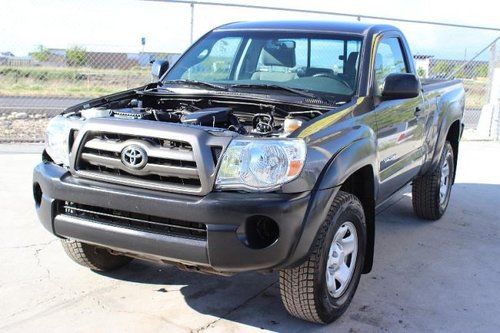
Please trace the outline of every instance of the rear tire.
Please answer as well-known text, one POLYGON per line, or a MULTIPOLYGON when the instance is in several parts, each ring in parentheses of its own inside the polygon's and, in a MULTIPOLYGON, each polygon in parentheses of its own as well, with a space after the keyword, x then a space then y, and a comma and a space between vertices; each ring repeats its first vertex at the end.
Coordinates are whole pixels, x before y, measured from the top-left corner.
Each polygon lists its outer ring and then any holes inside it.
POLYGON ((81 265, 96 271, 110 271, 121 267, 129 263, 132 259, 132 258, 120 255, 112 255, 107 249, 84 243, 75 240, 63 239, 61 242, 64 249, 67 254, 72 260, 81 265))
POLYGON ((414 180, 412 186, 412 200, 414 212, 418 217, 429 220, 437 220, 442 217, 446 210, 448 205, 451 193, 451 189, 454 178, 455 167, 453 150, 449 141, 446 141, 439 163, 433 171, 414 180))
POLYGON ((327 216, 315 239, 308 257, 301 265, 293 268, 280 270, 279 275, 280 292, 282 301, 286 309, 291 315, 304 320, 317 323, 330 323, 340 317, 348 307, 357 288, 363 267, 367 239, 365 217, 362 205, 356 197, 348 193, 340 191, 334 200, 327 216))

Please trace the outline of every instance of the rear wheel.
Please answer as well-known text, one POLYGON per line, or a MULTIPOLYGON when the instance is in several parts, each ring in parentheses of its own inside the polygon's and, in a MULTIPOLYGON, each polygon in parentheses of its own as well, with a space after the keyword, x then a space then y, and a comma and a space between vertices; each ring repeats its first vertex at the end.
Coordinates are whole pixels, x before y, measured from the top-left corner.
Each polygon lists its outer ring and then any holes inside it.
POLYGON ((341 191, 337 195, 331 207, 328 215, 317 235, 310 254, 304 263, 297 267, 281 270, 279 275, 280 291, 282 302, 289 313, 298 318, 317 323, 329 323, 340 317, 350 304, 359 282, 364 261, 366 242, 366 228, 364 212, 361 204, 355 196, 341 191))
POLYGON ((120 255, 112 255, 107 249, 84 243, 75 240, 63 239, 61 242, 64 249, 67 254, 72 260, 81 265, 97 271, 110 271, 121 267, 129 263, 132 259, 132 258, 120 255))
POLYGON ((430 220, 438 220, 445 212, 449 202, 454 175, 455 167, 453 151, 451 144, 447 141, 444 146, 440 161, 437 167, 431 172, 425 175, 419 177, 413 181, 412 190, 412 201, 415 214, 422 218, 430 220))

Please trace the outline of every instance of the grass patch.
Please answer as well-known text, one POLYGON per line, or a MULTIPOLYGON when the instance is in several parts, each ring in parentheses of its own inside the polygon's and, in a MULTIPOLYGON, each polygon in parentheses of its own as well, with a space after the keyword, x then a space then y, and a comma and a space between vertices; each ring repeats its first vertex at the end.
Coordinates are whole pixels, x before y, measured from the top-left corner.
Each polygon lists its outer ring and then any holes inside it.
POLYGON ((36 67, 16 67, 0 66, 0 95, 23 96, 77 97, 96 97, 128 89, 142 85, 149 82, 149 70, 140 68, 127 70, 111 69, 78 68, 36 67))

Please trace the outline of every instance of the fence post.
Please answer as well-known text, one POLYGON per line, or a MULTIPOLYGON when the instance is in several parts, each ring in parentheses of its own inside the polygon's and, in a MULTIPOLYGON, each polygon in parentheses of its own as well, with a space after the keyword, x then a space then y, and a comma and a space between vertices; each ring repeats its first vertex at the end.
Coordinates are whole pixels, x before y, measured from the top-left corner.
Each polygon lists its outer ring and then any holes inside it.
POLYGON ((487 99, 490 104, 491 102, 492 88, 494 72, 496 63, 496 46, 497 42, 496 42, 491 45, 490 50, 488 65, 488 78, 487 95, 487 99))
POLYGON ((498 38, 496 42, 492 45, 490 57, 490 62, 492 69, 492 75, 490 83, 489 102, 493 108, 493 113, 492 117, 491 124, 490 136, 493 140, 500 141, 500 50, 498 50, 498 38))
POLYGON ((191 2, 190 5, 190 12, 191 16, 190 21, 190 45, 194 44, 193 43, 194 33, 194 3, 191 2))
POLYGON ((500 130, 499 116, 500 108, 500 63, 497 54, 497 44, 499 39, 497 38, 491 45, 489 48, 488 75, 488 81, 486 91, 486 95, 487 99, 486 103, 482 108, 477 128, 475 135, 475 139, 484 140, 500 140, 500 130))

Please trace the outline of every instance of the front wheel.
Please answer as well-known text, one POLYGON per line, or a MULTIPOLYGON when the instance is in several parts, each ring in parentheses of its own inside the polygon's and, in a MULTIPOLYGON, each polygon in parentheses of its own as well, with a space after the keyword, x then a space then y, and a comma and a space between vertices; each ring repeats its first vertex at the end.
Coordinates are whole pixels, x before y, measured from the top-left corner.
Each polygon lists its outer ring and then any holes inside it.
POLYGON ((363 208, 359 200, 353 195, 340 191, 335 198, 328 215, 317 235, 310 254, 304 263, 297 267, 281 270, 279 274, 280 293, 283 304, 290 314, 301 319, 318 323, 329 323, 339 318, 349 305, 355 292, 360 279, 364 261, 366 244, 366 226, 363 208))

